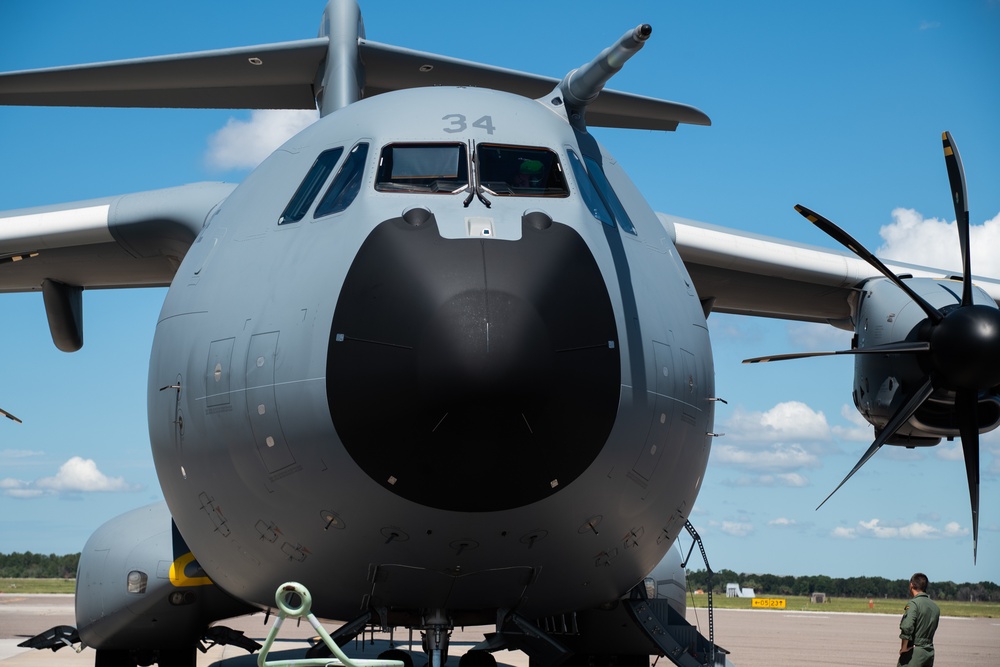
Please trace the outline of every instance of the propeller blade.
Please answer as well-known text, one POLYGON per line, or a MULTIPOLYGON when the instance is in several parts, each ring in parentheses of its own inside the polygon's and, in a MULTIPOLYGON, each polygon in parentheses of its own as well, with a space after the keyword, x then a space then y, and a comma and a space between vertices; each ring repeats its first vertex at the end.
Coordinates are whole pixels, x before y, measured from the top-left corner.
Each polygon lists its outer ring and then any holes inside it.
POLYGON ((853 252, 868 263, 896 285, 924 310, 934 325, 941 321, 942 315, 938 310, 915 292, 890 270, 873 254, 841 228, 821 215, 801 205, 796 205, 794 209, 834 239, 853 252))
POLYGON ((956 223, 958 228, 963 265, 963 283, 962 306, 972 305, 972 288, 969 228, 969 217, 964 169, 958 150, 950 133, 946 131, 942 135, 943 149, 956 217, 956 223))
POLYGON ((0 408, 0 415, 8 418, 9 419, 18 423, 23 423, 22 420, 0 408))
POLYGON ((978 536, 979 500, 979 433, 977 412, 978 400, 978 392, 966 390, 957 392, 955 402, 963 451, 965 460, 971 504, 974 548, 974 565, 976 560, 978 536))
POLYGON ((847 482, 878 450, 913 414, 935 389, 929 376, 920 388, 910 396, 884 427, 872 444, 854 467, 840 483, 820 504, 816 509, 820 508, 847 482))
POLYGON ((758 357, 742 360, 743 364, 765 363, 775 361, 837 355, 878 354, 903 353, 915 353, 926 352, 930 350, 930 342, 904 342, 900 343, 892 343, 869 347, 846 350, 834 351, 791 353, 758 357))

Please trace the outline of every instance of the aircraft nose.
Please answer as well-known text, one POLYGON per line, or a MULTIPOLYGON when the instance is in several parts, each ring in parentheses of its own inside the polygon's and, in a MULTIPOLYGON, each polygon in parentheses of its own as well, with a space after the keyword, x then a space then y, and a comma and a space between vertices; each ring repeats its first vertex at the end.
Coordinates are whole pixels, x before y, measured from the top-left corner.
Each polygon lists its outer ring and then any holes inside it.
POLYGON ((328 357, 327 390, 332 419, 345 449, 368 475, 388 489, 421 505, 461 511, 491 511, 526 505, 562 489, 586 469, 603 447, 616 417, 620 387, 620 357, 612 303, 599 268, 582 238, 569 225, 524 225, 521 240, 443 239, 433 218, 413 226, 400 218, 381 223, 361 246, 348 273, 335 310, 328 357))

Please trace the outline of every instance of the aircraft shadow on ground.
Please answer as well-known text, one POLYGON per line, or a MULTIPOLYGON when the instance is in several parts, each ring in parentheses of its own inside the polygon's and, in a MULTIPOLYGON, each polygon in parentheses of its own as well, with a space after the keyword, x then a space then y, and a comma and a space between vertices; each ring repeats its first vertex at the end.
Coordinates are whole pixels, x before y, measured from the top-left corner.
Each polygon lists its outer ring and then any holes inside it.
MULTIPOLYGON (((375 659, 383 652, 394 648, 410 653, 415 667, 425 667, 428 659, 420 648, 420 642, 418 637, 412 644, 413 650, 408 649, 411 644, 408 640, 391 642, 387 639, 365 640, 353 641, 341 648, 348 657, 354 659, 375 659)), ((302 640, 295 639, 283 640, 278 638, 273 645, 295 644, 297 648, 290 648, 282 650, 272 650, 268 655, 268 662, 280 661, 304 658, 308 648, 302 640)), ((211 667, 257 667, 257 653, 229 657, 213 663, 211 667)), ((453 667, 457 666, 459 658, 459 649, 463 653, 478 643, 471 641, 452 641, 450 654, 447 664, 453 667)), ((517 667, 508 663, 497 661, 498 667, 517 667)))

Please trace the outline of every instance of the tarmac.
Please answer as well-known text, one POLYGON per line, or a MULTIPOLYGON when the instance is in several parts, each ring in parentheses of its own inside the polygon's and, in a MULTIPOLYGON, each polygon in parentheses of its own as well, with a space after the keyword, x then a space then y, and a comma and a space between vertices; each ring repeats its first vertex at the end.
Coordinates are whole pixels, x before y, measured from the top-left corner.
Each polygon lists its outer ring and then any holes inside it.
MULTIPOLYGON (((899 650, 898 627, 899 616, 892 614, 862 613, 833 613, 787 610, 716 610, 714 614, 715 642, 730 652, 730 661, 737 667, 858 666, 887 667, 895 664, 899 650)), ((88 648, 77 654, 69 647, 56 652, 17 648, 19 642, 56 625, 74 625, 73 595, 22 595, 0 594, 0 667, 91 667, 96 653, 88 648)), ((943 617, 935 639, 936 662, 940 665, 1000 665, 1000 619, 943 617)), ((314 631, 305 621, 297 626, 291 620, 285 623, 268 660, 301 657, 314 631)), ((198 656, 198 667, 256 667, 256 656, 235 647, 215 647, 198 656)), ((476 644, 491 627, 456 629, 452 637, 448 666, 457 667, 457 657, 476 644)), ((377 633, 344 648, 351 658, 374 658, 390 646, 390 636, 377 633)), ((266 623, 264 613, 223 622, 263 644, 275 616, 266 623)), ((498 664, 510 667, 528 667, 528 658, 520 652, 497 652, 498 664)), ((395 647, 420 653, 419 635, 415 633, 411 645, 408 631, 394 635, 395 647)), ((688 610, 688 620, 708 636, 707 610, 688 610)), ((659 667, 670 664, 663 658, 652 661, 659 667)), ((424 665, 422 656, 414 655, 414 665, 424 665)), ((337 625, 324 625, 331 632, 337 625)))

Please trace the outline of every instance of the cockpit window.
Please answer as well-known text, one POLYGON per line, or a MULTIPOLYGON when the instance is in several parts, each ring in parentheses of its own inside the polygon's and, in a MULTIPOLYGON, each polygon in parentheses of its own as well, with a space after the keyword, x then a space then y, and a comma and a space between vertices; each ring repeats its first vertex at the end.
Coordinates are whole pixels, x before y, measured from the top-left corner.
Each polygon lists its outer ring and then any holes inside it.
POLYGON ((593 216, 609 227, 615 227, 614 221, 607 207, 596 189, 579 157, 572 151, 568 151, 571 166, 583 199, 593 216))
POLYGON ((620 226, 625 231, 631 234, 636 235, 634 226, 624 207, 607 178, 600 164, 591 158, 584 156, 589 175, 620 226))
POLYGON ((343 146, 322 152, 317 158, 278 220, 279 225, 297 222, 303 218, 340 158, 343 152, 343 146))
POLYGON ((565 197, 569 194, 565 177, 557 156, 553 151, 541 148, 492 144, 478 144, 476 148, 478 177, 482 188, 491 195, 502 196, 565 197))
POLYGON ((314 219, 343 211, 353 202, 360 190, 368 151, 368 143, 359 143, 352 150, 344 161, 343 165, 321 200, 314 214, 314 219))
POLYGON ((469 184, 467 149, 465 145, 460 143, 443 144, 390 144, 383 149, 380 158, 375 190, 386 192, 413 192, 439 194, 450 194, 465 191, 469 184))

